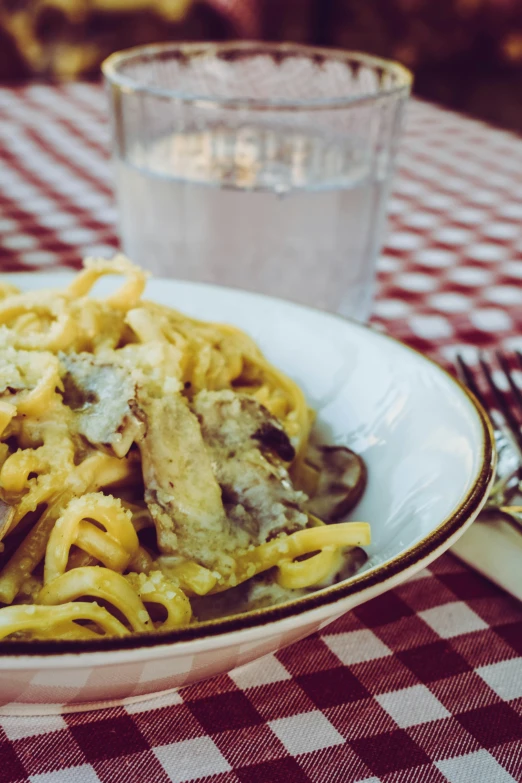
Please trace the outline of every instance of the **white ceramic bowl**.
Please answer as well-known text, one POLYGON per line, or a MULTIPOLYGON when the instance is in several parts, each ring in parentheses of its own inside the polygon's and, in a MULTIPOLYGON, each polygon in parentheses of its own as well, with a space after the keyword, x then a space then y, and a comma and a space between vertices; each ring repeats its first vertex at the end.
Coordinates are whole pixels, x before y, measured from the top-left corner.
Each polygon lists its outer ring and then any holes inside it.
MULTIPOLYGON (((283 369, 303 387, 312 406, 318 411, 318 425, 324 442, 348 445, 363 456, 369 468, 369 485, 353 517, 371 522, 373 538, 367 563, 355 577, 290 603, 222 620, 205 623, 163 636, 94 642, 77 647, 72 643, 0 643, 0 714, 34 714, 91 708, 140 699, 230 670, 276 650, 317 630, 352 608, 392 588, 423 568, 453 544, 475 517, 485 501, 493 477, 494 449, 491 431, 485 415, 468 392, 438 366, 407 347, 375 331, 327 314, 270 298, 222 288, 174 281, 156 280, 148 284, 148 297, 203 319, 232 322, 252 335, 271 361, 283 369)), ((22 288, 52 287, 65 284, 69 277, 67 273, 10 276, 22 288)))

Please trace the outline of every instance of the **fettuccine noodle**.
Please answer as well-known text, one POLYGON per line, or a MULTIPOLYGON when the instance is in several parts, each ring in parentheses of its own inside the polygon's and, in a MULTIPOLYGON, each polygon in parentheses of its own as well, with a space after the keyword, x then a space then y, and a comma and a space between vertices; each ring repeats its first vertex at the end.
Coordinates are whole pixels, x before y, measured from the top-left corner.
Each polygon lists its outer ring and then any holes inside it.
POLYGON ((88 258, 81 273, 64 289, 22 292, 0 283, 0 638, 84 640, 178 628, 194 622, 191 598, 222 593, 265 573, 285 590, 304 589, 323 584, 339 570, 347 548, 369 544, 369 526, 365 523, 324 524, 306 511, 307 495, 313 495, 319 477, 305 460, 313 418, 300 387, 268 362, 252 339, 235 327, 199 321, 142 298, 147 276, 121 255, 111 261, 88 258), (105 275, 123 275, 123 284, 105 298, 92 295, 92 287, 105 275))

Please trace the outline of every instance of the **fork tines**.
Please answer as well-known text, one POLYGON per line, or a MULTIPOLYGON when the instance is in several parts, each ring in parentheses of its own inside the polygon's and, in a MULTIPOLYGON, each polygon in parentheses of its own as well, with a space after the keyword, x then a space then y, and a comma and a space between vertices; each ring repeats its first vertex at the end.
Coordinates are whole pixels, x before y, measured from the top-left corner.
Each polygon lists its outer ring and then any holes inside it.
POLYGON ((491 413, 492 409, 496 410, 501 414, 503 422, 516 442, 522 455, 522 441, 521 424, 517 414, 522 418, 522 392, 517 383, 514 376, 514 369, 522 370, 522 353, 518 351, 513 352, 517 365, 516 369, 506 355, 499 351, 494 354, 500 369, 496 369, 492 362, 488 362, 482 354, 478 355, 478 368, 472 368, 469 363, 465 361, 461 354, 456 356, 457 367, 462 380, 486 410, 491 413), (488 398, 492 400, 492 405, 488 403, 488 398))

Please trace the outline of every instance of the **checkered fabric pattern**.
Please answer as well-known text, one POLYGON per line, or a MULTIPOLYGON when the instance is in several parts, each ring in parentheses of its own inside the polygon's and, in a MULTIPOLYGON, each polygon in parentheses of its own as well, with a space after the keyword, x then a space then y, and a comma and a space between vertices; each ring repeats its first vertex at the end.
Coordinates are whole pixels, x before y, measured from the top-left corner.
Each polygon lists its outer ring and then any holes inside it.
MULTIPOLYGON (((99 712, 37 718, 0 717, 0 783, 130 783, 137 782, 274 783, 506 783, 522 780, 522 606, 447 554, 414 579, 354 611, 305 640, 246 667, 146 703, 99 712)), ((508 134, 419 102, 411 103, 398 177, 391 205, 391 235, 380 262, 378 299, 375 308, 375 325, 442 360, 450 360, 456 345, 522 347, 522 204, 522 141, 508 134)), ((0 90, 0 265, 4 271, 47 269, 63 264, 75 268, 84 252, 112 253, 117 244, 107 147, 108 133, 103 95, 97 86, 75 85, 60 88, 43 86, 0 90)))

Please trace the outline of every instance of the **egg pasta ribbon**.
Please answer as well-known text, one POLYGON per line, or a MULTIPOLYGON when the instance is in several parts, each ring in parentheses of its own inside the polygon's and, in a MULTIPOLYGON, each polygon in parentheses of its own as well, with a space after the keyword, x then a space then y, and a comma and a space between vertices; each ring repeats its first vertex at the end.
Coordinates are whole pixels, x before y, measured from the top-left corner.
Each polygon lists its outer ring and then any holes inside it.
POLYGON ((265 580, 290 598, 293 590, 312 590, 332 582, 353 549, 370 543, 370 527, 364 522, 337 522, 345 512, 329 519, 323 513, 325 485, 339 493, 339 481, 321 482, 320 464, 308 461, 314 416, 298 383, 270 363, 251 336, 227 323, 209 323, 143 298, 148 275, 119 253, 113 259, 87 258, 83 269, 61 290, 20 291, 0 280, 0 639, 59 639, 79 641, 180 629, 197 619, 197 602, 265 580), (316 491, 325 524, 310 513, 316 491))

